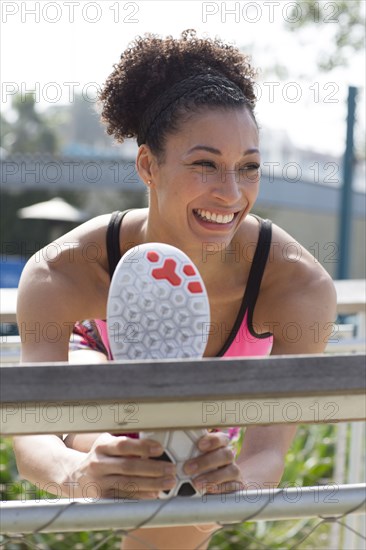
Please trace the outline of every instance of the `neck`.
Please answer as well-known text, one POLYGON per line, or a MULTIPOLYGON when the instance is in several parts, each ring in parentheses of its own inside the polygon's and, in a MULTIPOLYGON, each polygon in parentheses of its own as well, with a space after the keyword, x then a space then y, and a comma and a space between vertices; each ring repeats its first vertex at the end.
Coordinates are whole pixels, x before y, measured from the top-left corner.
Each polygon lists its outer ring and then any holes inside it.
POLYGON ((147 223, 146 231, 144 237, 143 242, 161 242, 178 248, 187 255, 196 266, 206 284, 208 284, 218 278, 218 275, 223 273, 225 266, 235 259, 230 255, 226 255, 224 246, 214 242, 210 243, 198 242, 194 244, 181 241, 174 238, 174 235, 169 235, 162 231, 154 231, 147 223))
POLYGON ((174 227, 164 224, 164 220, 160 216, 156 216, 150 203, 146 221, 144 225, 142 239, 143 242, 158 242, 165 243, 178 248, 184 252, 191 259, 198 269, 202 276, 207 282, 214 279, 225 271, 225 267, 238 262, 237 245, 237 241, 229 243, 214 241, 188 240, 184 237, 184 233, 179 231, 179 221, 174 227))

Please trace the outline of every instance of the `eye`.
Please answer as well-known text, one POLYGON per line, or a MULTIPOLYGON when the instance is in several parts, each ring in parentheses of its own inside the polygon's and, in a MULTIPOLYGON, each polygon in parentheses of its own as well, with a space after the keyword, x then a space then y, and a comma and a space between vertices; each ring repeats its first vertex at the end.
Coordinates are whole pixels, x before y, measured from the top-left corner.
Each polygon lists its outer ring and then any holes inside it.
POLYGON ((256 163, 252 163, 247 165, 239 167, 239 171, 246 177, 249 178, 254 179, 258 178, 260 171, 260 165, 256 163))
POLYGON ((209 161, 201 160, 193 163, 193 165, 202 166, 208 167, 215 168, 215 163, 213 161, 209 161))
POLYGON ((243 166, 239 167, 239 169, 245 171, 249 172, 258 170, 260 169, 260 165, 256 163, 252 163, 254 164, 250 164, 243 166))

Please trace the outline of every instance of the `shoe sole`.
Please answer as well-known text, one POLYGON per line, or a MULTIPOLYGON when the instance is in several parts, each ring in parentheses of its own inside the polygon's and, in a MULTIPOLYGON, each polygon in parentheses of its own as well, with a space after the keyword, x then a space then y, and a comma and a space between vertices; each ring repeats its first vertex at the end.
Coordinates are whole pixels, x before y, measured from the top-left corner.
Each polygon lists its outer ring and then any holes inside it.
POLYGON ((160 243, 148 243, 131 249, 124 255, 117 266, 111 282, 107 307, 107 324, 111 350, 114 359, 142 360, 150 359, 201 358, 206 347, 210 316, 209 304, 204 283, 196 267, 186 254, 172 246, 160 243))

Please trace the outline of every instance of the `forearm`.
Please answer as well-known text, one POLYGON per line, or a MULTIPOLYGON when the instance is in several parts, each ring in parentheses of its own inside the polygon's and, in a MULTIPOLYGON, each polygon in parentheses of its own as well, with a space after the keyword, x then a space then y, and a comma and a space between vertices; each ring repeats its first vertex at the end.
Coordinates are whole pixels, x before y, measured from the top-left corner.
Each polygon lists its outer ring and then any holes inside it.
POLYGON ((292 424, 290 425, 277 425, 273 424, 268 426, 249 426, 246 430, 242 448, 239 456, 236 461, 242 472, 243 479, 246 484, 250 483, 257 484, 264 488, 273 487, 277 486, 281 479, 284 470, 286 454, 296 434, 297 426, 292 424))
POLYGON ((70 498, 83 496, 83 488, 82 479, 75 479, 74 473, 85 457, 84 453, 72 449, 68 449, 60 438, 54 435, 33 435, 31 436, 22 436, 14 437, 14 450, 16 458, 18 470, 21 477, 36 485, 39 489, 44 490, 59 496, 70 498))
POLYGON ((79 433, 81 434, 75 433, 77 434, 69 434, 65 437, 64 442, 67 447, 85 453, 89 452, 92 446, 96 440, 102 433, 79 433))
POLYGON ((280 454, 272 450, 266 449, 256 454, 248 457, 241 457, 239 456, 236 462, 242 473, 242 478, 246 488, 255 490, 259 487, 265 489, 277 487, 281 479, 284 470, 285 464, 284 458, 280 454))

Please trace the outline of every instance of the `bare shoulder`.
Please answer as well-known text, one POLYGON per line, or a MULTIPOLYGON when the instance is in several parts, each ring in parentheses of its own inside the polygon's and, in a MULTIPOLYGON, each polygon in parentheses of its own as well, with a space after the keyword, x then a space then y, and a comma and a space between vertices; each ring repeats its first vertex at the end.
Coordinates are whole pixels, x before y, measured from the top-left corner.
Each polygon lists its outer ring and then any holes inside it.
POLYGON ((319 305, 324 304, 333 303, 336 297, 334 284, 329 274, 310 252, 288 233, 277 225, 273 224, 272 242, 270 258, 270 276, 278 289, 280 294, 285 293, 295 297, 307 296, 308 298, 313 297, 319 305))
POLYGON ((336 314, 336 293, 334 284, 331 277, 316 259, 297 241, 288 233, 273 223, 272 241, 270 255, 268 260, 259 301, 260 316, 272 324, 277 353, 316 353, 322 351, 325 347, 327 338, 332 332, 336 314), (315 333, 322 335, 317 340, 313 337, 315 333))
POLYGON ((45 291, 47 287, 65 285, 68 292, 72 291, 73 286, 78 286, 79 293, 83 295, 83 289, 93 284, 106 280, 107 270, 107 258, 105 241, 106 237, 106 229, 111 215, 103 215, 92 219, 69 232, 47 245, 32 256, 28 262, 22 274, 19 286, 19 294, 20 300, 25 299, 24 294, 31 288, 33 293, 39 290, 45 291))
POLYGON ((109 281, 105 240, 110 215, 103 215, 90 220, 51 243, 32 256, 25 266, 19 283, 17 309, 17 318, 21 335, 27 337, 23 339, 23 347, 35 349, 36 344, 42 342, 57 354, 58 344, 66 346, 74 321, 86 318, 101 318, 105 313, 105 304, 109 281), (59 337, 51 338, 51 325, 59 337), (29 336, 32 328, 36 331, 33 337, 29 336))

